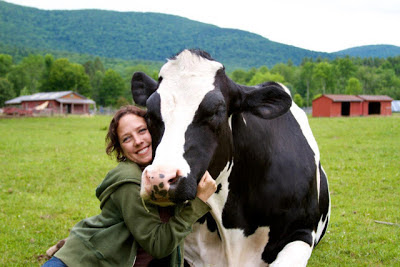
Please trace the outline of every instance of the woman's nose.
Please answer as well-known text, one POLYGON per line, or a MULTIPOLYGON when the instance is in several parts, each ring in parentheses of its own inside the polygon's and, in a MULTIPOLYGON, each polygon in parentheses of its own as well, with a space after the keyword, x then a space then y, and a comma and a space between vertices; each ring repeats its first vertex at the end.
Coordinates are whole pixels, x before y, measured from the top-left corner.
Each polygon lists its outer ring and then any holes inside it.
POLYGON ((143 140, 141 136, 135 136, 133 137, 134 145, 136 146, 141 145, 143 142, 143 140))

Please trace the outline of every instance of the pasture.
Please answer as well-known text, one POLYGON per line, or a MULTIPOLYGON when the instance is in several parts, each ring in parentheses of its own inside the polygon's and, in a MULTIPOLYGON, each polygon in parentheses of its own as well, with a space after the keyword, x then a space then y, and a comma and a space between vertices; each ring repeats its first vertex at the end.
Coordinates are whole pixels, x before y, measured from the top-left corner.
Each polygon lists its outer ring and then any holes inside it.
MULTIPOLYGON (((106 116, 84 117, 68 117, 0 119, 0 266, 40 266, 44 260, 38 260, 38 255, 44 254, 47 248, 66 236, 75 223, 83 218, 95 215, 99 212, 99 204, 93 192, 108 171, 117 163, 105 154, 105 136, 110 117, 106 116)), ((322 164, 328 176, 330 186, 332 203, 331 220, 327 234, 314 251, 309 262, 309 266, 400 266, 400 116, 396 114, 390 117, 327 118, 310 118, 310 123, 320 148, 322 164), (389 222, 393 224, 382 224, 375 221, 389 222)))

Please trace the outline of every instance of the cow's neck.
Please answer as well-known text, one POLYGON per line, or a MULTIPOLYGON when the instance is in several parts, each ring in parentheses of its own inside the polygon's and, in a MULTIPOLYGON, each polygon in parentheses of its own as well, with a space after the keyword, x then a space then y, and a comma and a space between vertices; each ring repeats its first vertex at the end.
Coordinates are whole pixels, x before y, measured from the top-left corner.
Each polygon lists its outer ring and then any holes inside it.
MULTIPOLYGON (((212 177, 216 178, 222 174, 227 165, 230 166, 233 161, 233 139, 232 132, 230 127, 230 123, 227 122, 226 124, 222 126, 218 135, 218 145, 214 154, 211 160, 208 170, 212 177)), ((229 120, 230 122, 230 117, 229 120)))

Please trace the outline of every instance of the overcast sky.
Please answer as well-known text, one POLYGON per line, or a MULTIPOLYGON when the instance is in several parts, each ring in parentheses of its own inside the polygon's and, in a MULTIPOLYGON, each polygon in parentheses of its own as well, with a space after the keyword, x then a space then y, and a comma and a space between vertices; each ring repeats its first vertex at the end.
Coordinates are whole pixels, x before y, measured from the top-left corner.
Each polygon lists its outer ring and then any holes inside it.
POLYGON ((215 25, 221 27, 239 29, 255 33, 274 41, 316 51, 333 52, 356 46, 380 44, 388 44, 400 46, 400 0, 239 0, 200 0, 196 1, 184 0, 59 0, 5 0, 7 2, 44 9, 97 9, 121 11, 154 12, 177 15, 198 21, 215 25))

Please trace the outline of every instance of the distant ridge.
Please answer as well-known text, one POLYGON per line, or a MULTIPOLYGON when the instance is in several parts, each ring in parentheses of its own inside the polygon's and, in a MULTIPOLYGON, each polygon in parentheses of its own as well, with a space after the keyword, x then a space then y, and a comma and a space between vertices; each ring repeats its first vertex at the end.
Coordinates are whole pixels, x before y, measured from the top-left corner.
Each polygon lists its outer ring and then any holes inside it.
POLYGON ((355 57, 362 57, 360 58, 368 57, 372 57, 385 58, 400 55, 400 47, 392 45, 366 45, 368 46, 363 46, 351 48, 339 51, 334 54, 341 55, 347 55, 355 57))
MULTIPOLYGON (((332 59, 338 56, 349 55, 353 56, 355 52, 350 49, 333 53, 325 53, 312 51, 271 41, 259 35, 240 30, 223 28, 190 20, 182 17, 157 13, 122 12, 98 10, 50 11, 16 5, 0 1, 0 49, 10 47, 46 51, 61 51, 128 60, 162 61, 185 48, 200 48, 209 52, 213 57, 231 68, 250 68, 265 65, 270 67, 278 63, 286 63, 290 61, 297 66, 305 58, 327 58, 332 59)), ((385 47, 380 55, 377 49, 372 56, 364 53, 365 57, 374 56, 383 57, 400 55, 400 48, 395 46, 389 51, 385 47)))

